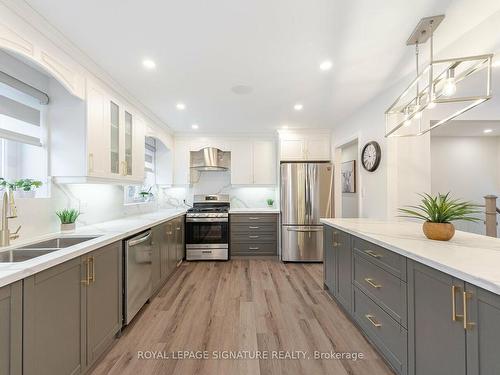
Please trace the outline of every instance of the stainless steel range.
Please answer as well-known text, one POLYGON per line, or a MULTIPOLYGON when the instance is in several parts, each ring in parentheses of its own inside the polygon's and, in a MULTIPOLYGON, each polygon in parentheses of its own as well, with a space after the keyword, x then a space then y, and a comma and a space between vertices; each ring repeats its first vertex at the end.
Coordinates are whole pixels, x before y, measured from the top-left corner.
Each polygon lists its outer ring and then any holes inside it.
POLYGON ((229 210, 230 204, 228 195, 195 195, 194 199, 193 208, 189 209, 186 216, 186 260, 229 260, 229 210))

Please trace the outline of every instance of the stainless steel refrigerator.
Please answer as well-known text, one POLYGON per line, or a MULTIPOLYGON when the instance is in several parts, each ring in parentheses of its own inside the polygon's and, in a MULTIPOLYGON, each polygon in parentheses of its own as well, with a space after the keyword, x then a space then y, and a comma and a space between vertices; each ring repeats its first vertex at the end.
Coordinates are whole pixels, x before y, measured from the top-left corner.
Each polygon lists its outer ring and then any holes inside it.
POLYGON ((308 262, 319 262, 323 260, 323 228, 319 219, 332 217, 333 207, 333 168, 330 162, 319 162, 301 163, 282 163, 280 169, 281 189, 280 198, 282 226, 281 224, 282 242, 281 257, 283 261, 308 262))

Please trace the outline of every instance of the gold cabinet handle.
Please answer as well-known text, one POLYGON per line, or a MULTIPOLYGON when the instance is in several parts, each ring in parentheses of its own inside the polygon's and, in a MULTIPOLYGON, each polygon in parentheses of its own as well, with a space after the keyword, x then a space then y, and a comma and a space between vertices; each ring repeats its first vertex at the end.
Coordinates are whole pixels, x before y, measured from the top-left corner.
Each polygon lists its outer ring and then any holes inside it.
POLYGON ((374 258, 378 258, 376 259, 383 257, 379 254, 378 254, 371 250, 365 250, 364 252, 368 255, 372 256, 374 258))
POLYGON ((95 266, 94 257, 92 256, 90 257, 89 258, 89 264, 91 264, 91 275, 89 277, 89 283, 92 282, 93 284, 96 280, 95 275, 95 266))
POLYGON ((258 229, 261 227, 257 226, 249 226, 249 229, 258 229))
POLYGON ((463 326, 465 331, 475 324, 474 322, 468 322, 468 302, 467 304, 468 299, 472 297, 472 293, 464 291, 463 294, 463 326))
POLYGON ((85 279, 80 281, 82 282, 80 283, 86 284, 84 285, 89 285, 90 283, 90 278, 89 280, 90 272, 90 264, 89 259, 87 259, 84 261, 86 264, 86 272, 85 279))
POLYGON ((374 316, 369 314, 366 314, 365 316, 367 320, 369 320, 372 324, 374 326, 378 328, 382 326, 382 324, 376 321, 374 316))
POLYGON ((249 250, 259 250, 259 247, 249 247, 249 250))
POLYGON ((452 321, 458 321, 462 320, 463 316, 462 315, 458 315, 456 311, 456 293, 460 291, 461 288, 457 286, 453 285, 452 285, 451 289, 452 305, 452 321))
POLYGON ((375 283, 373 279, 369 278, 366 278, 364 279, 366 283, 367 283, 374 288, 378 289, 382 287, 381 285, 375 283))
POLYGON ((253 239, 258 238, 261 236, 255 235, 249 235, 248 237, 253 239))
POLYGON ((94 170, 94 157, 93 153, 89 153, 89 172, 93 172, 94 170))

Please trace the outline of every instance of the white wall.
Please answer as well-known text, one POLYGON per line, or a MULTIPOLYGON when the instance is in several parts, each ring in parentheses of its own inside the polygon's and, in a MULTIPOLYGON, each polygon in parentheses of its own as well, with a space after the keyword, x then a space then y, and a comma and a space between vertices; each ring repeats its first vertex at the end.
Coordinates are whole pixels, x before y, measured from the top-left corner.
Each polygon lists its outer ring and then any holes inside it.
MULTIPOLYGON (((490 194, 499 195, 500 191, 498 182, 500 174, 499 167, 500 137, 443 137, 432 137, 431 146, 432 186, 431 190, 433 194, 451 192, 452 196, 479 204, 484 204, 484 196, 490 194)), ((460 222, 456 224, 458 229, 484 234, 485 226, 482 221, 477 223, 460 222)))
POLYGON ((356 187, 356 193, 342 193, 342 218, 353 218, 358 217, 358 210, 359 188, 359 170, 361 167, 358 156, 358 144, 357 140, 354 142, 352 142, 341 148, 341 163, 345 162, 355 160, 356 167, 355 171, 356 187))

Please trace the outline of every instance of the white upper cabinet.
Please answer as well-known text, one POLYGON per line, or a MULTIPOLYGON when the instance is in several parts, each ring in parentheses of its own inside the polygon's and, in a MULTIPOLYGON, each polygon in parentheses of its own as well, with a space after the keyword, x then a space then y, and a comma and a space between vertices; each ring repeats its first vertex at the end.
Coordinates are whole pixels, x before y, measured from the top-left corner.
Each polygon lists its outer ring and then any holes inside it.
POLYGON ((253 169, 252 146, 252 142, 248 140, 232 141, 231 156, 231 184, 236 185, 249 185, 253 184, 254 176, 253 169))
POLYGON ((131 109, 127 107, 97 84, 89 81, 87 85, 86 106, 86 121, 66 123, 61 126, 56 125, 52 127, 51 135, 57 139, 67 139, 64 143, 54 142, 51 149, 53 163, 52 174, 59 182, 86 182, 141 183, 144 178, 145 122, 131 109), (71 153, 73 158, 84 160, 85 169, 74 168, 69 171, 64 159, 71 153), (73 136, 82 132, 87 136, 81 138, 73 136))
POLYGON ((330 133, 326 132, 316 132, 313 130, 307 133, 297 132, 286 132, 280 134, 280 161, 328 161, 331 159, 330 152, 330 133))
POLYGON ((277 181, 276 177, 277 175, 276 149, 274 140, 258 140, 253 142, 253 184, 271 185, 275 185, 277 181))
POLYGON ((231 142, 231 185, 272 185, 276 184, 276 168, 277 170, 275 142, 271 140, 240 140, 231 142))

